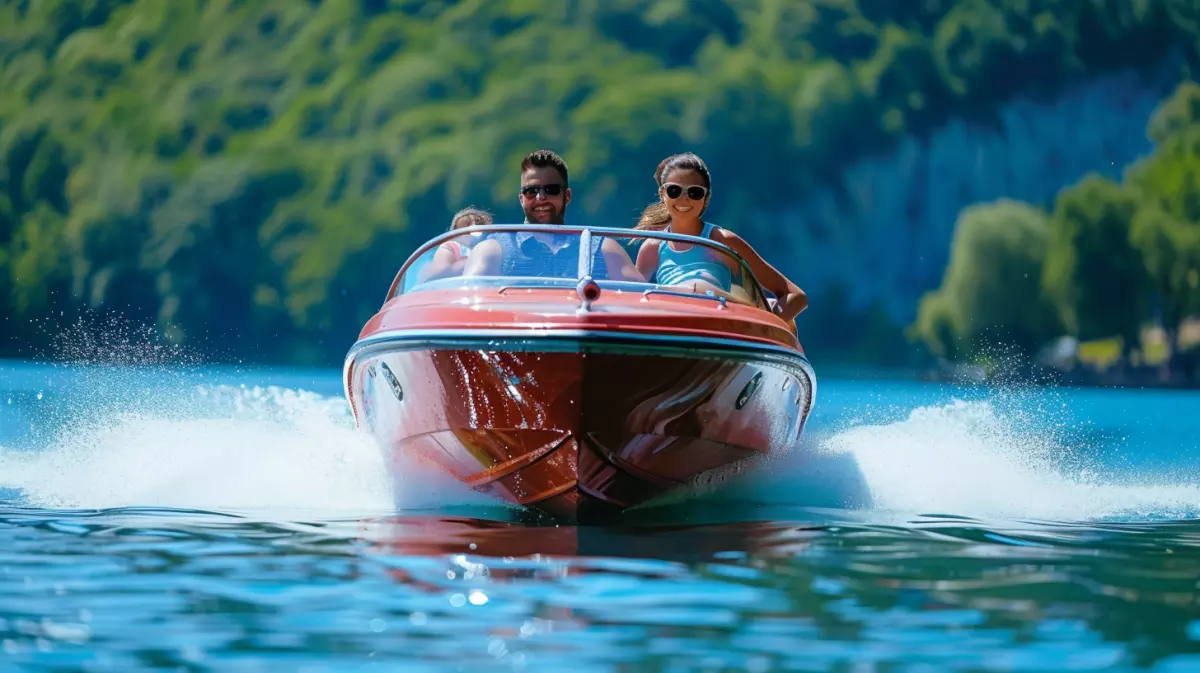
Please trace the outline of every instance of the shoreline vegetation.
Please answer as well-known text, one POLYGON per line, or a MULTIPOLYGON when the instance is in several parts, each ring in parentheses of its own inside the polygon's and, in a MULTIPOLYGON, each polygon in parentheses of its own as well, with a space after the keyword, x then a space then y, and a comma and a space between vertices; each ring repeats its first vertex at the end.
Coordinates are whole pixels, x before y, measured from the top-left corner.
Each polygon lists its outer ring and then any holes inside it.
MULTIPOLYGON (((513 167, 530 148, 553 147, 580 175, 570 217, 580 222, 628 222, 648 200, 649 173, 663 156, 689 148, 723 170, 713 221, 731 221, 740 212, 779 212, 814 189, 833 189, 855 199, 841 173, 856 161, 885 154, 903 138, 921 138, 953 119, 986 126, 1016 96, 1045 101, 1105 73, 1181 63, 1180 90, 1156 112, 1148 130, 1157 150, 1117 183, 1094 177, 1064 189, 1055 204, 981 203, 961 212, 943 285, 924 297, 914 325, 896 324, 878 305, 852 306, 836 285, 818 294, 798 321, 805 346, 818 360, 931 370, 984 366, 988 344, 1010 344, 1031 361, 1064 334, 1082 342, 1064 377, 1134 376, 1155 346, 1140 341, 1143 326, 1165 326, 1168 380, 1195 380, 1194 352, 1179 326, 1196 314, 1196 231, 1200 224, 1200 97, 1188 78, 1200 61, 1200 7, 1189 0, 938 0, 923 3, 862 0, 569 1, 542 6, 496 0, 233 1, 45 0, 0 8, 0 357, 46 358, 78 320, 109 316, 154 329, 167 344, 219 361, 304 366, 337 365, 407 252, 445 227, 450 214, 469 203, 515 217, 513 167), (1099 353, 1116 337, 1118 360, 1099 353)), ((783 235, 775 222, 739 224, 739 233, 761 247, 783 235)))
POLYGON ((969 364, 988 366, 989 353, 1001 344, 1020 357, 1057 370, 1065 380, 1083 383, 1126 382, 1136 385, 1200 387, 1200 201, 1200 85, 1186 80, 1154 113, 1145 131, 1156 147, 1153 153, 1125 169, 1121 183, 1093 174, 1063 189, 1049 209, 1008 200, 975 205, 960 214, 942 286, 924 296, 908 335, 923 342, 951 370, 969 364))

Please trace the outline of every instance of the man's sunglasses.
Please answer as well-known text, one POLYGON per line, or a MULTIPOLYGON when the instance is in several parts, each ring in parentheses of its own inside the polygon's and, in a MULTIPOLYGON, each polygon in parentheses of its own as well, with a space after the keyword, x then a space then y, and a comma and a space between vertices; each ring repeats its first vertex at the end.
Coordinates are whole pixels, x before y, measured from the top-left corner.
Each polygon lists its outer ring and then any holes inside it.
POLYGON ((543 185, 530 185, 521 187, 521 194, 528 198, 535 198, 539 191, 544 193, 548 197, 557 196, 562 192, 563 186, 560 184, 545 184, 543 185))
POLYGON ((693 200, 698 201, 702 200, 708 192, 708 188, 698 185, 692 185, 687 187, 674 183, 664 183, 663 187, 668 198, 673 199, 677 199, 686 191, 688 197, 693 200))

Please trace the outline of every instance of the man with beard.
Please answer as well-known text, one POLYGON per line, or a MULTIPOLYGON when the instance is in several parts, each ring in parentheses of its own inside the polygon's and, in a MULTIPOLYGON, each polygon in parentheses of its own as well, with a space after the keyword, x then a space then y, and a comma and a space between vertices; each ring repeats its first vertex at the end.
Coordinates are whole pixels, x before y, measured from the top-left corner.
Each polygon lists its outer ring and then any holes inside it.
MULTIPOLYGON (((539 232, 506 232, 495 234, 474 247, 463 276, 497 275, 572 278, 577 274, 579 237, 574 235, 539 232)), ((564 224, 566 207, 571 201, 567 164, 555 153, 548 150, 538 150, 526 156, 521 163, 521 185, 519 201, 525 214, 525 223, 564 224)), ((614 239, 593 240, 593 278, 645 282, 644 278, 620 244, 614 239)))

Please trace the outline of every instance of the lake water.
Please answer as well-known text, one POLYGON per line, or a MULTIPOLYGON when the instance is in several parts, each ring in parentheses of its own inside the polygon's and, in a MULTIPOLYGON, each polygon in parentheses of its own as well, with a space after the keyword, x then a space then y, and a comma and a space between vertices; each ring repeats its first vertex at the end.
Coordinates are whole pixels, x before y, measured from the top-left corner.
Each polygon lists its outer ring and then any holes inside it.
POLYGON ((966 388, 880 379, 821 380, 816 410, 801 447, 718 491, 699 495, 618 529, 515 524, 508 513, 417 471, 392 491, 374 445, 352 428, 335 371, 65 367, 0 362, 0 670, 470 671, 1155 670, 1200 669, 1200 394, 1179 392, 966 388))

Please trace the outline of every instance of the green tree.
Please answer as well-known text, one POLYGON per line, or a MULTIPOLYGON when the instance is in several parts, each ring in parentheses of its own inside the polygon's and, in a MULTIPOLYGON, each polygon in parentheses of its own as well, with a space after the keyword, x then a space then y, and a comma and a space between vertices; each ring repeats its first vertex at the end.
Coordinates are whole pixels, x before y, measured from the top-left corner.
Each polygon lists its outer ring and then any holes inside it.
POLYGON ((1063 323, 1069 333, 1083 340, 1121 336, 1126 354, 1139 343, 1141 322, 1144 317, 1147 281, 1140 253, 1131 243, 1130 228, 1138 204, 1134 194, 1108 179, 1092 175, 1060 194, 1050 220, 1050 236, 1043 275, 1047 294, 1053 299, 1063 323))
MULTIPOLYGON (((531 148, 550 145, 568 157, 579 196, 572 209, 578 221, 627 222, 653 194, 648 176, 661 157, 684 148, 698 151, 721 172, 713 219, 784 209, 818 183, 839 188, 843 168, 956 117, 986 118, 1012 94, 1045 94, 1106 68, 1153 64, 1175 51, 1196 65, 1200 12, 1189 0, 924 0, 918 3, 883 0, 574 0, 545 4, 516 0, 297 2, 293 0, 43 0, 0 3, 0 308, 8 316, 0 344, 29 339, 28 324, 81 309, 120 310, 155 321, 182 341, 214 337, 236 357, 336 362, 409 250, 445 226, 447 215, 469 201, 492 209, 503 219, 516 216, 512 166, 531 148)), ((762 247, 781 230, 763 221, 739 227, 762 247)))
POLYGON ((1179 328, 1185 319, 1200 312, 1200 224, 1184 221, 1153 206, 1148 206, 1139 210, 1133 220, 1131 239, 1142 255, 1149 280, 1161 311, 1162 320, 1171 348, 1171 367, 1178 361, 1177 357, 1182 349, 1179 339, 1179 328))
POLYGON ((1190 81, 1180 85, 1174 94, 1157 109, 1148 124, 1147 134, 1156 146, 1156 153, 1129 169, 1127 183, 1139 195, 1140 207, 1133 221, 1131 240, 1141 254, 1163 326, 1168 335, 1172 353, 1170 366, 1176 366, 1181 348, 1178 336, 1181 323, 1187 318, 1200 312, 1200 202, 1200 86, 1190 81))
POLYGON ((923 297, 910 335, 922 341, 937 355, 952 359, 966 359, 987 352, 997 345, 1009 345, 1028 355, 1057 332, 1058 326, 1055 313, 1042 291, 1041 274, 1049 236, 1048 218, 1044 212, 1029 205, 1007 200, 965 208, 956 225, 949 262, 941 287, 923 297))
POLYGON ((1179 85, 1171 97, 1157 107, 1147 125, 1147 137, 1160 148, 1168 144, 1172 139, 1193 129, 1200 121, 1200 85, 1193 81, 1186 81, 1179 85))

